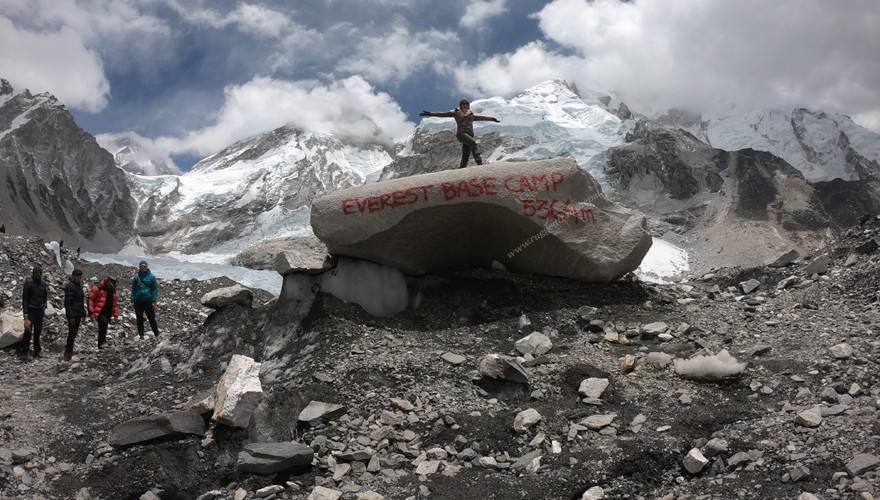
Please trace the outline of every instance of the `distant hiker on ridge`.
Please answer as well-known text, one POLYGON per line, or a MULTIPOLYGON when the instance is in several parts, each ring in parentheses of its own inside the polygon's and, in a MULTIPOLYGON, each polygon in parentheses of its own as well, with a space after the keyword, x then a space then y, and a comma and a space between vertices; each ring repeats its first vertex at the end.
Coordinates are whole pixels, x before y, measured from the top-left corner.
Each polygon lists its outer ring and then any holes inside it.
POLYGON ((149 321, 151 329, 155 336, 159 337, 159 331, 155 316, 155 311, 157 307, 158 293, 158 283, 157 279, 150 271, 146 260, 141 260, 138 267, 138 271, 133 278, 131 288, 131 303, 135 311, 139 337, 143 340, 145 332, 145 326, 144 313, 149 321))
POLYGON ((462 144, 462 155, 459 168, 464 168, 468 165, 469 156, 472 154, 477 165, 482 165, 482 160, 478 145, 476 141, 473 126, 473 121, 488 121, 501 122, 497 118, 479 115, 474 114, 470 109, 470 105, 468 99, 462 98, 459 104, 459 108, 446 112, 438 112, 422 111, 419 116, 436 117, 451 117, 455 119, 457 125, 456 136, 457 140, 462 144))

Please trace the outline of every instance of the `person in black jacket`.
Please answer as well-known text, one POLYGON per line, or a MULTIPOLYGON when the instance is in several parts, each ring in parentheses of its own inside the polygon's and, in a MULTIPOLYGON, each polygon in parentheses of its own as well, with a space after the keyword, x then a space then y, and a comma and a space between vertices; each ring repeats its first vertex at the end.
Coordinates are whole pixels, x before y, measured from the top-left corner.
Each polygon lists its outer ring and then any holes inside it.
POLYGON ((456 130, 456 138, 462 145, 462 154, 459 168, 465 168, 469 160, 469 156, 472 154, 477 165, 483 164, 481 155, 475 137, 473 125, 473 121, 488 121, 499 122, 498 118, 474 114, 470 109, 470 105, 467 99, 462 98, 459 104, 459 108, 446 112, 440 112, 422 111, 419 116, 436 117, 450 117, 455 119, 457 127, 456 130))
POLYGON ((39 358, 41 351, 40 337, 42 329, 44 313, 48 303, 48 286, 42 278, 42 267, 36 264, 32 271, 32 277, 23 284, 22 303, 24 319, 31 323, 31 329, 26 328, 24 333, 23 344, 19 351, 22 356, 27 356, 30 351, 30 343, 33 338, 33 355, 39 358))
POLYGON ((85 301, 85 296, 82 285, 82 279, 83 273, 80 269, 75 269, 64 289, 64 300, 66 316, 68 324, 68 334, 64 356, 64 361, 69 361, 72 359, 74 343, 76 337, 82 320, 86 316, 85 301))

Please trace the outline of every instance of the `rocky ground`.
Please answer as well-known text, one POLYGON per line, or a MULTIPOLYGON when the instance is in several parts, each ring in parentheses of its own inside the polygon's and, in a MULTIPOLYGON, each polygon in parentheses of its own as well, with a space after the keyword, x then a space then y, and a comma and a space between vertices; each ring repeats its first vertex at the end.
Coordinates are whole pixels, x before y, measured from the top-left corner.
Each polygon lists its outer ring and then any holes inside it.
MULTIPOLYGON (((135 499, 140 498, 388 498, 570 499, 591 498, 872 498, 878 490, 880 381, 878 377, 880 259, 871 241, 880 236, 880 222, 873 218, 827 247, 827 270, 806 269, 817 253, 784 268, 723 269, 673 285, 655 285, 629 280, 603 285, 485 271, 444 275, 423 280, 414 308, 390 318, 373 318, 357 307, 321 293, 311 304, 286 304, 258 292, 253 308, 231 307, 214 312, 200 305, 201 295, 231 282, 161 282, 160 338, 134 342, 133 312, 125 305, 124 321, 113 330, 111 349, 96 351, 95 324, 84 326, 72 364, 61 361, 65 331, 61 315, 53 316, 45 330, 46 357, 22 361, 9 349, 0 354, 0 496, 7 498, 135 499), (232 429, 209 421, 207 435, 118 449, 107 444, 111 429, 129 419, 179 408, 217 382, 229 358, 239 352, 262 362, 263 399, 247 429, 232 429), (237 454, 247 442, 291 440, 306 443, 316 452, 312 466, 271 476, 243 473, 235 467, 237 454), (677 373, 675 361, 724 350, 747 365, 743 373, 719 379, 677 373), (480 361, 494 353, 519 358, 527 384, 481 376, 480 361), (343 405, 345 414, 312 426, 298 423, 298 414, 313 400, 343 405), (527 348, 517 342, 536 331, 550 339, 527 348), (601 388, 588 399, 579 391, 584 384, 601 388)), ((55 286, 54 305, 59 308, 64 276, 36 239, 0 237, 0 288, 9 309, 19 309, 21 283, 35 261, 41 261, 55 286)), ((78 262, 90 279, 113 273, 126 277, 134 270, 78 262)))

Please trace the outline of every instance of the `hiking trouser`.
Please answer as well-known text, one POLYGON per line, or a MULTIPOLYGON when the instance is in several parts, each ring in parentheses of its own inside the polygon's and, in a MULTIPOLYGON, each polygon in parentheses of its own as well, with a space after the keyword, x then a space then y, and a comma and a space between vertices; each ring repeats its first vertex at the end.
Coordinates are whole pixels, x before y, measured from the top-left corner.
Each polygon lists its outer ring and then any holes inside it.
POLYGON ((145 314, 148 321, 149 321, 152 332, 157 336, 159 335, 159 331, 152 302, 134 302, 134 306, 137 322, 138 333, 140 337, 144 337, 145 329, 145 314))
POLYGON ((44 311, 42 308, 36 308, 28 307, 28 318, 32 325, 31 331, 25 330, 23 337, 23 344, 20 352, 28 352, 30 345, 32 339, 33 341, 33 352, 37 354, 40 353, 41 349, 40 337, 43 325, 44 311))
POLYGON ((68 333, 65 350, 65 353, 72 354, 74 346, 75 339, 78 334, 78 331, 81 324, 82 318, 78 317, 77 318, 67 318, 68 329, 68 333), (71 319, 74 321, 71 325, 71 319))
POLYGON ((457 140, 462 143, 462 154, 459 168, 464 168, 467 166, 469 158, 472 154, 477 165, 482 165, 482 160, 478 145, 474 137, 468 134, 462 133, 458 133, 456 136, 457 140))
POLYGON ((102 314, 97 317, 98 329, 98 344, 99 348, 105 344, 106 342, 108 328, 111 318, 108 316, 102 314))

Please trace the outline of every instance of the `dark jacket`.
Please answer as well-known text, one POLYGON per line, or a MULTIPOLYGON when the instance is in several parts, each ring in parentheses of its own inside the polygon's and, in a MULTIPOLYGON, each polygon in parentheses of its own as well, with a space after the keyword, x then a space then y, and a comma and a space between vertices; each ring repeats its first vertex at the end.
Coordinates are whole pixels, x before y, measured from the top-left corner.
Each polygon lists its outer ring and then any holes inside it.
POLYGON ((131 294, 131 298, 130 302, 150 302, 155 303, 158 299, 158 282, 156 277, 148 270, 144 272, 138 271, 132 281, 131 294))
POLYGON ((23 287, 22 301, 23 313, 27 314, 29 308, 40 309, 46 309, 48 298, 48 290, 46 282, 40 278, 36 280, 32 277, 26 281, 23 287))
POLYGON ((72 278, 64 288, 64 302, 67 319, 82 318, 86 317, 85 302, 85 294, 81 283, 76 283, 72 278))
POLYGON ((464 133, 474 137, 473 121, 497 121, 494 117, 479 115, 474 114, 472 111, 463 112, 460 108, 457 108, 447 112, 431 112, 427 114, 427 116, 436 117, 451 117, 455 119, 457 126, 456 135, 464 133))

